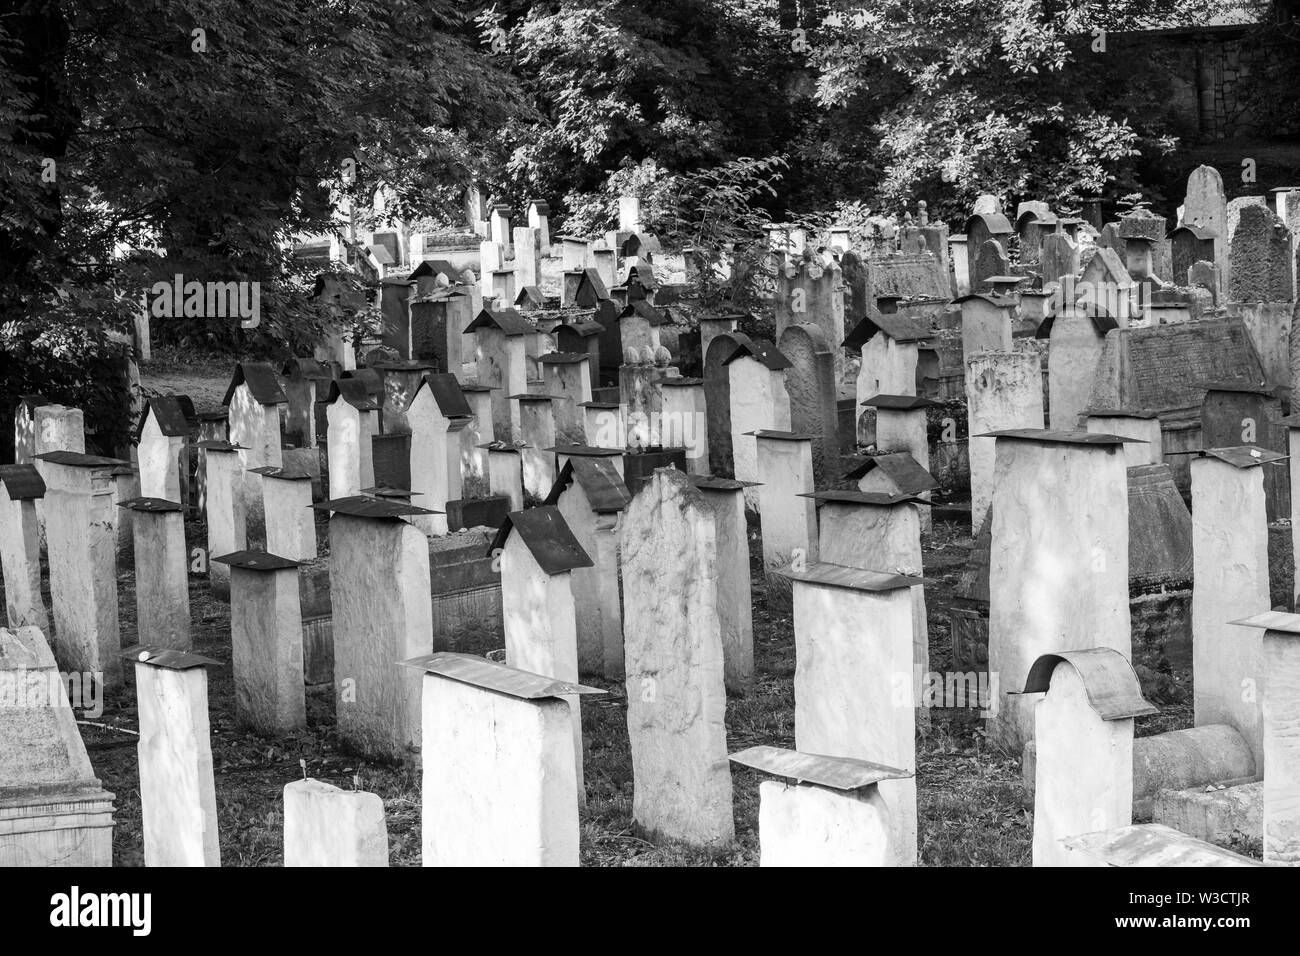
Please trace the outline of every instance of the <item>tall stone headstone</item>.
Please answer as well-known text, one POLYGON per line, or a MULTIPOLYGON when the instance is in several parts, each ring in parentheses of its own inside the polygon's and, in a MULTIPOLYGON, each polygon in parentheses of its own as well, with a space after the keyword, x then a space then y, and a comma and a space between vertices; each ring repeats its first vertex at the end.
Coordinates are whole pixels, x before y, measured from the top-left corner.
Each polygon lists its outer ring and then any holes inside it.
POLYGON ((140 729, 138 752, 145 866, 152 867, 217 867, 221 862, 208 708, 207 666, 217 662, 185 651, 138 646, 123 652, 134 664, 140 729))
POLYGON ((406 520, 426 511, 395 500, 358 497, 321 503, 317 508, 330 512, 330 572, 337 721, 340 738, 363 753, 404 760, 420 748, 420 717, 419 676, 399 668, 399 662, 432 651, 433 633, 429 546, 427 537, 406 520))
POLYGON ((977 355, 966 364, 966 390, 969 420, 969 454, 972 504, 972 528, 979 529, 991 503, 994 490, 994 439, 982 437, 987 432, 1013 428, 1042 428, 1044 421, 1040 358, 1037 354, 1028 352, 990 352, 977 355))
POLYGON ((155 498, 142 497, 118 503, 120 507, 132 509, 135 556, 137 633, 140 641, 149 646, 185 650, 191 647, 191 627, 187 572, 189 557, 184 534, 183 507, 178 503, 155 498))
MULTIPOLYGON (((895 767, 909 775, 915 772, 915 698, 913 688, 913 606, 910 590, 916 580, 898 574, 847 568, 827 563, 809 564, 802 570, 791 569, 796 656, 795 693, 795 746, 800 752, 847 757, 895 767)), ((880 791, 889 812, 895 865, 916 866, 917 855, 916 781, 909 776, 881 782, 880 791)))
POLYGON ((1228 291, 1230 302, 1289 302, 1295 297, 1292 237, 1285 223, 1264 206, 1251 205, 1243 208, 1230 247, 1231 270, 1228 291))
POLYGON ((7 623, 13 629, 29 626, 39 628, 43 634, 49 632, 49 617, 41 589, 40 540, 35 502, 44 497, 46 486, 35 466, 28 464, 0 465, 0 570, 3 574, 7 623))
POLYGON ((1264 766, 1263 729, 1260 706, 1261 688, 1267 685, 1260 632, 1230 625, 1270 605, 1267 521, 1263 471, 1280 456, 1254 447, 1217 449, 1191 460, 1193 570, 1192 621, 1194 716, 1196 726, 1225 723, 1235 728, 1250 745, 1257 767, 1264 766))
POLYGON ((990 571, 989 669, 998 674, 1002 691, 990 734, 1015 752, 1033 735, 1032 697, 1006 693, 1025 685, 1032 663, 1044 654, 1106 646, 1130 657, 1128 513, 1127 467, 1121 438, 1086 433, 1027 430, 1000 434, 996 439, 990 571))
POLYGON ((827 487, 839 471, 839 443, 836 400, 837 394, 834 354, 840 350, 832 347, 820 328, 806 323, 789 325, 782 334, 778 343, 780 351, 792 363, 785 373, 785 383, 790 405, 790 429, 811 436, 814 478, 817 487, 827 487))
POLYGON ((718 614, 724 661, 724 682, 728 692, 743 694, 751 689, 754 673, 753 612, 747 527, 742 483, 733 479, 696 476, 691 479, 713 516, 717 551, 718 595, 718 614))
MULTIPOLYGON (((204 456, 205 484, 205 513, 207 532, 207 549, 209 558, 245 549, 247 542, 241 467, 238 447, 225 440, 212 440, 199 443, 204 456)), ((210 587, 215 597, 224 599, 229 595, 230 575, 228 566, 212 563, 209 559, 208 566, 210 587)))
POLYGON ((767 576, 769 606, 778 609, 789 608, 788 580, 779 571, 792 563, 817 561, 817 523, 815 502, 805 496, 815 491, 811 440, 809 436, 786 431, 760 430, 753 433, 757 448, 757 492, 762 529, 763 563, 767 576))
POLYGON ((628 721, 634 776, 633 816, 637 825, 656 838, 674 840, 707 849, 722 849, 734 840, 731 786, 726 754, 724 662, 717 610, 718 592, 716 534, 711 514, 685 475, 673 469, 657 469, 626 509, 622 534, 628 721), (674 601, 663 601, 663 594, 675 594, 674 601))

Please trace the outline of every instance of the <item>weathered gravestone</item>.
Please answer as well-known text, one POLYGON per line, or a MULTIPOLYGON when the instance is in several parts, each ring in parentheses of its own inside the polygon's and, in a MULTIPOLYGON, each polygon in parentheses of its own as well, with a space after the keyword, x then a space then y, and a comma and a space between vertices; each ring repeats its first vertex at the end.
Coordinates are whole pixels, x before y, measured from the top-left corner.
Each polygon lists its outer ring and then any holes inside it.
POLYGON ((0 737, 5 743, 0 749, 0 867, 106 866, 112 865, 113 795, 103 790, 89 760, 54 657, 39 628, 24 625, 11 630, 0 628, 0 737))
POLYGON ((191 647, 190 616, 187 575, 188 555, 185 541, 182 505, 176 502, 144 497, 119 502, 119 507, 132 509, 135 556, 137 629, 139 641, 150 646, 187 650, 191 647))
POLYGON ((705 849, 722 849, 734 840, 731 786, 726 753, 724 663, 717 609, 718 593, 716 537, 712 515, 685 475, 673 469, 658 469, 626 509, 622 534, 628 721, 634 776, 633 816, 637 825, 656 838, 681 841, 705 849))
POLYGON ((1242 209, 1239 222, 1231 242, 1231 268, 1228 296, 1234 302, 1290 302, 1294 297, 1294 266, 1291 234, 1285 223, 1265 207, 1252 205, 1242 209))
POLYGON ((388 867, 388 837, 382 799, 376 794, 358 790, 344 790, 317 779, 305 779, 288 783, 284 789, 284 867, 388 867))
POLYGON ((39 628, 43 634, 49 631, 49 618, 41 589, 40 544, 36 502, 45 495, 46 486, 35 466, 28 464, 0 465, 0 532, 0 570, 3 574, 7 622, 10 629, 30 626, 39 628))
POLYGON ((778 344, 780 352, 792 363, 785 373, 785 385, 789 397, 791 430, 811 436, 814 480, 817 487, 827 487, 833 476, 839 473, 839 441, 837 429, 836 380, 832 346, 819 328, 810 324, 792 324, 782 333, 778 344))

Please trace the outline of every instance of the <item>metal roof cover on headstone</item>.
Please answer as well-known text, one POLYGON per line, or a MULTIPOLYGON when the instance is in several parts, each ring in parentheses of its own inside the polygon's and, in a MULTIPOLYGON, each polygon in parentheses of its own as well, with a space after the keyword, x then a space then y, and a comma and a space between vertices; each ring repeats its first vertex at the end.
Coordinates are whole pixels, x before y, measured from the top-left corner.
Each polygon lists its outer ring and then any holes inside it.
POLYGON ((819 502, 884 507, 893 507, 905 504, 916 504, 929 505, 933 503, 912 493, 891 494, 883 492, 870 492, 855 490, 829 490, 825 491, 802 493, 798 497, 807 497, 819 502))
POLYGON ((744 356, 751 357, 773 371, 777 371, 793 367, 793 363, 773 345, 762 341, 748 339, 737 342, 737 348, 721 363, 725 366, 744 356))
POLYGON ((285 361, 281 369, 282 374, 294 379, 295 378, 307 380, 329 380, 333 377, 330 371, 320 362, 313 358, 293 357, 285 361))
POLYGON ((520 699, 533 700, 556 698, 582 694, 604 694, 604 690, 572 683, 514 668, 471 655, 453 652, 439 652, 399 662, 404 666, 412 667, 437 676, 520 699))
POLYGON ((1244 445, 1232 447, 1165 452, 1167 456, 1185 454, 1213 458, 1240 469, 1249 468, 1286 460, 1289 456, 1255 445, 1244 445))
POLYGON ((1067 310, 1082 311, 1091 321, 1098 336, 1103 337, 1112 330, 1120 327, 1118 321, 1105 313, 1104 309, 1098 308, 1079 309, 1077 305, 1070 304, 1060 308, 1049 310, 1034 331, 1034 339, 1049 339, 1056 318, 1067 310))
POLYGON ((871 456, 845 474, 844 479, 857 481, 876 468, 880 468, 884 473, 905 496, 939 488, 941 484, 908 452, 904 451, 871 456))
POLYGON ((619 313, 619 320, 635 316, 644 319, 652 326, 658 326, 668 323, 661 311, 648 303, 646 299, 634 299, 619 313))
POLYGON ((747 436, 780 441, 812 441, 816 436, 804 433, 772 429, 760 429, 745 433, 747 436))
POLYGON ((793 564, 777 569, 776 572, 794 581, 849 590, 880 592, 908 588, 926 583, 922 577, 900 573, 860 569, 824 562, 806 564, 803 569, 796 570, 793 564))
POLYGON ((1148 443, 1142 439, 1100 433, 1043 429, 1009 429, 990 432, 970 437, 999 438, 1032 441, 1043 443, 1108 446, 1130 443, 1148 443))
POLYGON ((521 288, 514 301, 515 307, 530 304, 535 308, 540 309, 545 307, 546 297, 540 288, 534 285, 528 285, 521 288))
POLYGON ((760 482, 746 481, 710 475, 688 475, 688 479, 698 489, 709 491, 743 491, 744 488, 761 486, 760 482))
POLYGON ((1074 668, 1084 685, 1089 705, 1104 720, 1116 720, 1159 713, 1158 709, 1143 698, 1139 679, 1130 662, 1123 654, 1112 648, 1097 647, 1084 650, 1068 651, 1042 655, 1033 664, 1028 675, 1023 694, 1048 692, 1053 671, 1061 663, 1067 663, 1074 668))
POLYGON ((31 464, 0 464, 0 482, 11 501, 42 499, 46 491, 46 486, 37 468, 31 464))
POLYGON ((243 450, 248 450, 246 446, 239 445, 222 439, 209 439, 198 442, 196 447, 211 452, 237 452, 243 450))
POLYGON ((685 387, 700 386, 704 384, 704 379, 700 378, 684 376, 676 376, 663 379, 658 382, 659 388, 670 387, 685 387))
POLYGON ((1280 611, 1265 611, 1240 620, 1227 622, 1232 625, 1263 629, 1269 631, 1284 633, 1300 636, 1300 614, 1280 611))
POLYGON ((246 469, 248 473, 260 475, 267 478, 291 481, 313 480, 314 476, 309 472, 303 469, 294 469, 269 465, 246 469))
POLYGON ((882 780, 912 778, 913 773, 860 759, 804 753, 790 749, 758 745, 728 756, 730 761, 775 776, 846 792, 856 791, 877 784, 882 780))
POLYGON ((564 490, 576 479, 586 497, 591 511, 597 514, 608 514, 622 512, 631 501, 632 497, 616 467, 610 459, 605 457, 569 457, 561 469, 544 503, 548 505, 557 505, 564 490))
POLYGON ((619 457, 625 454, 624 449, 592 446, 577 444, 557 445, 542 450, 547 452, 575 457, 594 458, 608 458, 619 457))
POLYGON ((534 326, 516 310, 512 308, 497 310, 483 309, 464 330, 466 334, 478 331, 481 328, 496 328, 508 336, 526 335, 535 332, 534 326))
POLYGON ((316 510, 352 516, 385 520, 399 520, 405 517, 443 513, 437 510, 421 508, 393 498, 358 495, 338 499, 328 500, 311 506, 316 510))
POLYGON ((843 347, 860 348, 879 332, 900 343, 924 341, 936 335, 930 324, 930 319, 925 315, 908 315, 904 313, 887 314, 869 314, 859 321, 842 343, 843 347))
POLYGON ((417 395, 420 389, 427 387, 435 401, 441 414, 448 419, 473 417, 473 413, 456 376, 450 372, 431 372, 424 375, 422 384, 416 391, 417 395))
POLYGON ((197 423, 197 417, 193 403, 189 397, 184 395, 165 395, 146 398, 136 430, 135 438, 138 443, 151 411, 158 424, 160 432, 167 437, 186 437, 197 423))
POLYGON ((360 411, 375 411, 380 408, 380 404, 371 394, 364 380, 358 378, 332 379, 324 400, 326 404, 332 404, 340 398, 347 404, 360 411))
POLYGON ((241 550, 217 557, 211 558, 213 562, 224 564, 240 569, 265 572, 293 569, 301 566, 302 562, 258 550, 241 550))
POLYGON ((931 407, 937 407, 939 403, 927 398, 917 396, 885 394, 881 393, 867 399, 859 404, 863 406, 881 409, 906 411, 931 407))
POLYGON ((143 496, 117 502, 117 506, 141 513, 180 513, 184 512, 184 506, 180 503, 161 498, 143 496))
POLYGON ((407 277, 407 281, 413 281, 425 276, 433 276, 444 275, 452 286, 460 282, 460 276, 451 263, 445 260, 422 260, 407 277))
POLYGON ((152 666, 175 670, 185 670, 213 665, 222 666, 222 662, 193 652, 158 646, 137 644, 118 653, 121 658, 135 663, 143 663, 152 666))
POLYGON ((517 530, 533 558, 546 574, 552 575, 583 567, 591 567, 595 564, 579 543, 558 509, 553 504, 509 513, 498 531, 489 551, 489 556, 504 548, 512 530, 517 530))
POLYGON ((229 386, 222 401, 222 405, 228 406, 237 388, 241 385, 247 386, 255 402, 262 405, 271 405, 286 404, 288 400, 281 387, 272 366, 268 363, 238 363, 229 386))
POLYGON ((561 352, 557 351, 544 354, 539 358, 539 362, 544 365, 560 365, 577 364, 584 361, 589 361, 591 357, 591 352, 561 352))
POLYGON ((56 450, 35 455, 34 459, 68 467, 93 468, 110 468, 123 465, 130 466, 130 462, 125 460, 65 450, 56 450))

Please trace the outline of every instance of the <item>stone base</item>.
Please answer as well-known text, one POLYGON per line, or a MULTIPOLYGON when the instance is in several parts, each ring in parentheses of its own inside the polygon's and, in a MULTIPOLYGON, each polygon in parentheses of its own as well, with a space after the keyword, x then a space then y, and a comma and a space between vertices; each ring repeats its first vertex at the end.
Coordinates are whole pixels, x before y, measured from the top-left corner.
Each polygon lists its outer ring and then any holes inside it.
POLYGON ((1263 781, 1228 786, 1224 789, 1163 790, 1154 798, 1151 822, 1166 825, 1203 841, 1221 846, 1231 844, 1234 834, 1261 843, 1263 835, 1263 781))
POLYGON ((449 532, 480 527, 499 528, 510 510, 509 499, 501 495, 481 498, 452 500, 446 503, 446 519, 449 532))
POLYGON ((76 789, 51 788, 17 794, 0 789, 0 868, 17 867, 107 867, 112 866, 113 795, 95 786, 76 789))

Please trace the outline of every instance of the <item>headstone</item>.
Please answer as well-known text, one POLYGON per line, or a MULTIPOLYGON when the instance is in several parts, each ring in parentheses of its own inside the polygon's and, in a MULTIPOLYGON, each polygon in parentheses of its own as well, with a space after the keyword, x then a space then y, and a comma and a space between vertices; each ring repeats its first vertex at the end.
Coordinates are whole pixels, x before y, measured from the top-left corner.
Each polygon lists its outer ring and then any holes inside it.
MULTIPOLYGON (((804 570, 789 570, 793 585, 793 611, 797 664, 794 681, 796 749, 804 753, 841 756, 896 767, 908 775, 915 773, 915 700, 913 690, 913 604, 910 590, 915 580, 899 574, 809 563, 804 570)), ((894 865, 916 866, 917 857, 916 781, 910 776, 878 783, 890 815, 894 865)))
POLYGON ((571 571, 575 609, 577 642, 577 667, 581 673, 595 673, 610 679, 621 679, 624 675, 624 654, 619 589, 618 548, 619 520, 631 497, 612 459, 574 456, 563 461, 555 484, 546 499, 546 504, 556 506, 581 548, 592 560, 591 566, 575 566, 571 571))
POLYGON ((306 712, 303 679, 303 631, 297 561, 264 552, 243 551, 213 558, 231 568, 231 639, 235 692, 235 714, 239 722, 259 733, 271 735, 289 733, 306 727, 306 712))
POLYGON ((377 794, 358 790, 344 790, 314 778, 292 781, 284 787, 284 867, 388 867, 388 837, 382 800, 377 794))
POLYGON ((524 510, 524 492, 522 458, 523 446, 498 442, 494 442, 484 446, 488 454, 489 482, 489 491, 492 496, 501 496, 509 501, 511 511, 524 510))
POLYGON ((784 381, 789 400, 791 429, 812 438, 813 473, 816 487, 827 487, 839 470, 839 441, 837 423, 835 356, 839 349, 833 347, 819 328, 810 323, 791 324, 780 336, 779 350, 792 364, 785 371, 784 381))
POLYGON ((712 515, 685 475, 672 469, 658 469, 625 512, 621 540, 624 584, 627 714, 634 778, 633 821, 653 838, 677 841, 708 850, 724 849, 734 838, 731 783, 726 761, 724 662, 717 612, 718 590, 716 536, 712 515), (674 601, 663 601, 664 593, 678 595, 674 601))
POLYGON ((1057 430, 1071 431, 1080 428, 1080 419, 1087 408, 1094 389, 1096 373, 1106 334, 1118 326, 1115 319, 1096 311, 1065 304, 1043 320, 1035 334, 1037 338, 1048 339, 1048 372, 1050 427, 1057 430))
POLYGON ((50 632, 49 617, 41 589, 40 538, 35 503, 45 495, 46 486, 35 466, 31 464, 0 465, 0 570, 3 574, 7 623, 12 630, 29 626, 39 628, 42 634, 50 632))
MULTIPOLYGON (((247 541, 239 448, 224 440, 212 440, 199 443, 205 457, 205 513, 207 533, 207 553, 209 557, 244 550, 247 541)), ((230 576, 228 567, 208 561, 209 586, 214 596, 224 599, 229 596, 230 576)))
POLYGON ((1132 821, 1133 786, 1133 718, 1159 712, 1143 699, 1137 675, 1124 655, 1111 648, 1101 647, 1045 654, 1035 661, 1023 690, 1028 694, 1046 693, 1034 708, 1036 752, 1033 827, 1033 866, 1077 866, 1077 858, 1060 844, 1064 838, 1131 825, 1132 821))
POLYGON ((978 292, 985 291, 989 277, 1007 275, 1010 271, 1010 263, 1000 242, 995 239, 988 239, 980 244, 976 252, 971 278, 972 289, 978 292))
POLYGON ((1016 303, 1015 297, 980 293, 974 293, 957 301, 961 308, 961 341, 963 359, 968 361, 979 353, 991 351, 1010 351, 1012 347, 1012 318, 1016 303))
MULTIPOLYGON (((774 347, 750 341, 740 343, 731 357, 723 361, 730 375, 730 430, 734 478, 751 482, 759 481, 756 443, 752 433, 759 430, 788 431, 791 425, 790 397, 785 385, 785 373, 792 363, 774 347)), ((758 509, 758 495, 747 488, 746 499, 748 507, 758 509)))
POLYGON ((1032 663, 1044 654, 1108 646, 1130 657, 1127 473, 1121 438, 1076 432, 1054 432, 1028 429, 996 437, 990 573, 989 669, 998 674, 1002 692, 989 735, 1017 753, 1033 734, 1032 697, 1009 695, 1005 692, 1025 685, 1032 663))
POLYGON ((56 663, 40 629, 24 625, 10 630, 0 628, 0 692, 5 702, 0 708, 0 776, 0 807, 4 807, 0 831, 0 867, 107 867, 112 865, 113 795, 103 790, 89 760, 56 663))
POLYGON ((792 563, 817 561, 817 523, 815 502, 804 496, 815 491, 811 436, 786 431, 760 430, 753 433, 757 451, 757 487, 763 547, 763 566, 767 575, 768 603, 774 610, 788 609, 790 600, 788 580, 778 572, 792 563))
POLYGON ((111 688, 121 680, 117 582, 116 544, 112 516, 114 508, 110 470, 124 462, 70 451, 56 451, 37 455, 37 467, 46 485, 46 538, 55 639, 52 643, 56 659, 63 670, 91 675, 111 688))
POLYGON ((556 445, 557 439, 552 396, 543 394, 520 394, 510 396, 513 406, 518 407, 520 449, 523 489, 524 495, 539 499, 544 498, 549 492, 555 481, 556 470, 554 454, 545 450, 556 445))
POLYGON ((686 451, 686 473, 693 475, 705 475, 709 473, 709 448, 705 384, 703 379, 681 377, 667 377, 659 382, 662 404, 661 442, 665 447, 682 448, 686 451))
POLYGON ((734 475, 734 466, 731 418, 731 385, 730 366, 725 363, 736 351, 741 339, 738 333, 720 333, 712 339, 703 355, 705 402, 708 417, 707 428, 711 472, 716 475, 729 477, 734 475))
POLYGON ((1063 233, 1051 233, 1043 238, 1040 259, 1040 267, 1044 287, 1053 282, 1059 283, 1067 277, 1077 275, 1081 269, 1080 258, 1080 249, 1063 233))
POLYGON ((433 638, 429 546, 427 537, 404 519, 425 511, 393 500, 358 497, 321 503, 317 509, 330 512, 330 576, 338 737, 362 753, 401 760, 420 748, 418 675, 399 669, 399 662, 430 652, 433 638))
POLYGON ((729 693, 746 694, 751 690, 754 676, 753 614, 747 525, 744 512, 744 484, 731 479, 697 475, 691 479, 714 519, 718 581, 718 598, 717 609, 723 653, 725 687, 729 693))
POLYGON ((1292 237, 1284 222, 1265 207, 1252 205, 1242 209, 1239 222, 1230 245, 1231 275, 1228 290, 1229 300, 1237 302, 1289 302, 1295 297, 1292 237))
POLYGON ((570 705, 566 697, 602 691, 523 671, 464 654, 441 652, 407 662, 423 680, 422 708, 426 746, 422 771, 422 865, 426 867, 487 866, 579 866, 579 815, 570 705))
POLYGON ((121 502, 118 506, 132 509, 135 559, 137 632, 140 642, 153 647, 186 651, 191 647, 190 614, 187 573, 189 554, 185 543, 183 509, 180 503, 144 497, 121 502))
MULTIPOLYGON (((594 563, 580 545, 557 507, 546 506, 510 513, 493 541, 492 553, 500 556, 506 660, 508 666, 534 673, 544 672, 576 685, 578 677, 578 641, 572 573, 577 568, 591 568, 594 563)), ((567 697, 570 708, 578 805, 584 805, 582 728, 578 697, 574 695, 567 697)))
POLYGON ((138 645, 123 652, 134 664, 140 734, 138 744, 139 778, 145 865, 149 867, 217 867, 221 861, 208 709, 207 666, 217 662, 189 652, 138 645))
MULTIPOLYGON (((317 555, 316 531, 312 503, 312 478, 307 472, 287 469, 257 469, 262 475, 263 504, 266 516, 267 552, 295 561, 313 561, 317 555)), ((232 553, 216 551, 212 555, 232 553)))
POLYGON ((375 485, 373 439, 379 433, 378 405, 367 393, 363 385, 356 379, 340 379, 332 382, 326 399, 328 424, 327 449, 330 499, 340 499, 359 494, 361 490, 375 485))
POLYGON ((1192 616, 1195 725, 1227 724, 1235 728, 1249 743, 1258 768, 1264 766, 1263 729, 1260 707, 1261 685, 1266 684, 1260 632, 1229 624, 1270 606, 1268 543, 1263 470, 1280 456, 1257 448, 1241 447, 1215 450, 1191 461, 1192 516, 1194 569, 1193 573, 1192 616))
POLYGON ((194 419, 193 405, 186 396, 164 396, 147 399, 137 435, 137 446, 141 495, 180 502, 184 500, 181 481, 181 460, 184 445, 192 430, 191 423, 194 419))
POLYGON ((991 503, 994 491, 994 439, 982 437, 985 433, 1012 428, 1041 428, 1044 422, 1040 361, 1037 354, 1028 352, 990 352, 977 355, 966 364, 966 390, 969 420, 969 439, 968 452, 971 480, 972 528, 980 528, 991 503))
POLYGON ((1150 464, 1160 464, 1163 460, 1162 434, 1160 419, 1153 413, 1135 409, 1093 409, 1086 413, 1086 430, 1092 433, 1109 434, 1134 440, 1124 444, 1126 463, 1129 468, 1150 464))
MULTIPOLYGON (((420 496, 421 506, 436 512, 446 512, 448 502, 462 497, 462 449, 460 434, 471 422, 471 407, 453 374, 436 372, 425 377, 407 408, 407 420, 411 429, 410 490, 420 496)), ((432 534, 446 534, 448 529, 446 515, 436 513, 416 520, 417 526, 424 522, 423 529, 432 534)))
POLYGON ((756 746, 731 756, 732 762, 781 777, 785 781, 763 781, 760 785, 759 822, 760 866, 833 867, 873 867, 893 865, 895 855, 889 841, 891 826, 888 807, 878 791, 880 781, 907 777, 906 773, 866 761, 809 754, 767 746, 756 746))
POLYGON ((242 363, 237 366, 222 403, 228 410, 228 441, 238 446, 241 468, 237 475, 236 492, 242 497, 247 537, 254 542, 264 541, 264 514, 262 510, 260 476, 250 473, 251 469, 266 466, 279 467, 283 465, 280 425, 280 408, 288 403, 272 367, 264 363, 242 363))

